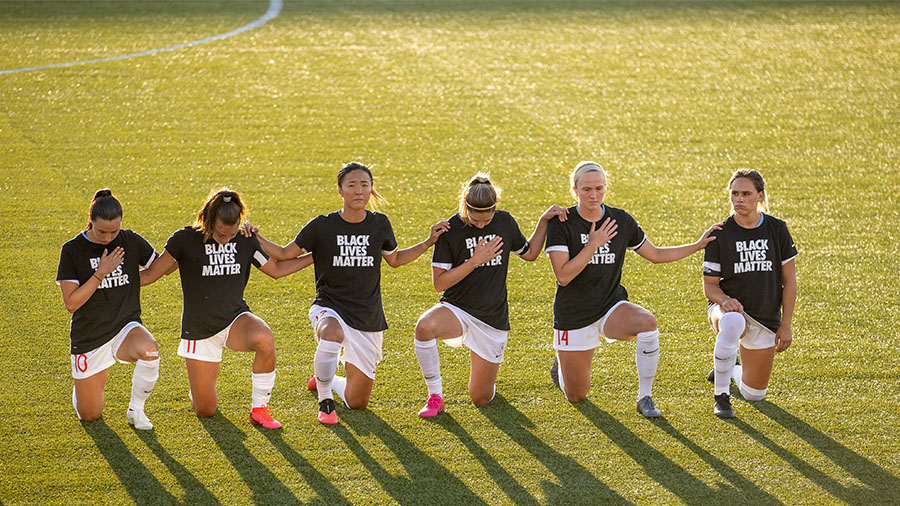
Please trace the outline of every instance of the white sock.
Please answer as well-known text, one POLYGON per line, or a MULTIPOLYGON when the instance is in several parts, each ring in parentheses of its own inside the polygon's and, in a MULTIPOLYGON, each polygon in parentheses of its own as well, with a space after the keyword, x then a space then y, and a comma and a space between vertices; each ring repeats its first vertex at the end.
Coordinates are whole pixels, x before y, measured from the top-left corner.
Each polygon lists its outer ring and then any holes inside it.
POLYGON ((415 353, 419 363, 426 385, 428 389, 429 395, 436 394, 442 396, 442 379, 440 369, 440 362, 436 339, 425 341, 414 339, 415 347, 415 353))
POLYGON ((347 382, 346 378, 341 376, 335 375, 332 382, 332 390, 342 399, 346 401, 345 394, 346 382, 347 382))
POLYGON ((723 393, 729 393, 729 389, 737 356, 740 336, 744 331, 746 323, 744 318, 740 313, 730 312, 724 314, 719 322, 719 331, 717 335, 714 350, 714 395, 719 395, 723 393))
POLYGON ((741 389, 743 385, 742 380, 742 365, 734 365, 732 371, 731 378, 735 383, 738 389, 741 389))
POLYGON ((636 356, 636 362, 639 379, 639 390, 638 399, 651 395, 653 383, 657 369, 659 358, 659 329, 653 331, 637 333, 636 356))
POLYGON ((132 391, 129 409, 139 410, 143 410, 147 399, 151 393, 158 379, 159 373, 160 359, 147 361, 143 360, 137 360, 134 368, 132 380, 132 391))
POLYGON ((75 388, 73 385, 72 394, 72 403, 73 407, 75 410, 79 420, 81 420, 81 418, 80 414, 77 409, 77 405, 76 392, 75 388))
POLYGON ((333 399, 332 386, 338 364, 339 354, 342 347, 342 343, 335 342, 322 339, 318 344, 314 360, 314 370, 316 378, 318 398, 319 402, 328 399, 333 399))
POLYGON ((564 378, 563 374, 561 360, 560 362, 558 351, 556 355, 557 365, 557 375, 559 382, 560 388, 568 400, 568 397, 566 393, 564 378))
POLYGON ((266 373, 251 373, 252 392, 251 407, 254 408, 262 407, 267 405, 271 397, 277 372, 273 371, 266 373))

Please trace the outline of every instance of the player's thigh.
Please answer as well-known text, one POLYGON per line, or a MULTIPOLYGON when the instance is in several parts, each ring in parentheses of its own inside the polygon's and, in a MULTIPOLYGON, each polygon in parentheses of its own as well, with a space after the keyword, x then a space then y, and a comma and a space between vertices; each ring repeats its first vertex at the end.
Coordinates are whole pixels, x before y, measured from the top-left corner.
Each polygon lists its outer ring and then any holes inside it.
POLYGON ((374 383, 374 379, 369 377, 355 366, 348 362, 345 366, 346 377, 347 381, 345 389, 345 395, 344 400, 348 407, 352 409, 365 409, 368 404, 374 383))
POLYGON ((629 340, 635 338, 638 333, 656 330, 657 326, 656 319, 654 315, 639 305, 629 302, 625 302, 613 310, 601 330, 604 336, 610 339, 621 340, 629 340))
POLYGON ((260 318, 250 313, 246 313, 239 316, 232 324, 229 330, 225 345, 229 349, 241 352, 274 351, 274 339, 271 331, 267 324, 260 318))
POLYGON ((742 382, 746 385, 752 388, 762 390, 767 389, 773 367, 775 352, 775 347, 760 349, 749 349, 741 347, 740 352, 742 367, 742 382))
POLYGON ((158 346, 156 341, 147 329, 142 326, 139 326, 132 329, 127 335, 118 349, 116 355, 117 359, 127 362, 134 362, 137 360, 155 360, 159 358, 158 353, 158 346))
POLYGON ((198 415, 203 416, 212 416, 216 410, 217 400, 216 383, 220 365, 220 362, 210 362, 185 358, 185 362, 187 370, 193 406, 198 415))
POLYGON ((324 340, 341 343, 344 341, 345 337, 344 332, 339 321, 332 317, 327 317, 320 319, 315 328, 315 331, 317 340, 324 340))
POLYGON ((74 379, 74 383, 76 398, 77 410, 82 420, 94 420, 100 417, 104 404, 104 390, 108 374, 108 369, 105 369, 93 375, 82 379, 74 379))
POLYGON ((718 334, 719 330, 718 326, 719 322, 725 313, 719 305, 715 304, 709 308, 708 313, 708 322, 711 328, 715 334, 718 334))
POLYGON ((499 370, 500 364, 487 361, 476 353, 470 350, 470 376, 468 385, 468 389, 470 397, 474 403, 479 405, 488 403, 492 398, 494 394, 497 375, 499 370))
POLYGON ((595 349, 588 350, 568 351, 558 351, 559 363, 559 369, 563 379, 563 383, 567 397, 572 400, 577 401, 583 400, 587 395, 590 388, 591 378, 591 371, 592 361, 595 349))
POLYGON ((450 309, 439 305, 436 305, 422 314, 417 322, 415 331, 416 339, 423 340, 455 338, 461 336, 463 332, 462 326, 459 320, 450 309))

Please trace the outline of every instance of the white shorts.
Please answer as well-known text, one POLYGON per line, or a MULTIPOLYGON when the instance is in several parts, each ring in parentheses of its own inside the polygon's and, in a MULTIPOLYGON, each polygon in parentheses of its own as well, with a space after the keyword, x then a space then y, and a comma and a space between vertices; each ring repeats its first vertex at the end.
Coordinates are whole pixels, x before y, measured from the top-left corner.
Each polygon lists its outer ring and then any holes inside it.
POLYGON ((227 327, 210 337, 198 340, 193 340, 181 339, 178 349, 177 354, 182 357, 207 362, 221 362, 223 349, 226 345, 230 330, 236 320, 242 316, 248 314, 253 314, 247 311, 239 314, 227 327))
MULTIPOLYGON (((746 324, 745 330, 740 338, 740 346, 746 349, 766 349, 774 347, 776 343, 776 334, 747 314, 743 314, 746 324)), ((708 311, 708 316, 711 322, 712 314, 714 310, 718 312, 720 317, 724 313, 719 305, 715 304, 709 306, 708 311)))
POLYGON ((138 322, 130 322, 121 329, 119 333, 106 343, 95 349, 85 353, 71 355, 72 375, 74 379, 84 379, 94 375, 107 369, 116 362, 123 363, 128 363, 117 358, 116 355, 119 348, 129 333, 136 328, 145 328, 138 322))
POLYGON ((562 330, 554 329, 553 345, 555 350, 562 351, 581 351, 594 349, 600 345, 599 337, 603 337, 608 342, 614 342, 615 340, 607 338, 604 332, 605 323, 616 308, 628 301, 623 300, 618 302, 613 306, 597 321, 582 328, 571 330, 562 330))
POLYGON ((489 362, 498 364, 503 362, 508 338, 508 331, 494 328, 471 315, 462 309, 447 302, 440 302, 433 307, 443 307, 449 309, 459 321, 463 331, 460 337, 441 340, 452 347, 459 347, 464 344, 479 356, 489 362))
POLYGON ((382 331, 373 332, 357 330, 347 325, 338 313, 333 309, 313 304, 309 311, 309 317, 315 335, 318 342, 316 330, 320 321, 324 318, 334 318, 339 324, 344 335, 343 347, 340 359, 341 363, 349 363, 353 365, 371 379, 375 379, 376 368, 382 359, 382 347, 383 335, 382 331))

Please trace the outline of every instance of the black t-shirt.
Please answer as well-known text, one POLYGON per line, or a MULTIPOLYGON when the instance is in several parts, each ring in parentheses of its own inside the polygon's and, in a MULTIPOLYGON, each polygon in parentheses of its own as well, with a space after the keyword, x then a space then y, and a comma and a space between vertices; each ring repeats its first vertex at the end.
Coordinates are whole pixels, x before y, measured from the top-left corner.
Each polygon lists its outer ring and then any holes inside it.
POLYGON ((349 326, 360 331, 377 332, 388 328, 383 309, 380 285, 382 254, 396 251, 397 244, 391 224, 386 215, 375 212, 367 211, 364 220, 358 223, 351 223, 344 220, 339 212, 318 216, 305 225, 293 241, 302 249, 313 254, 317 295, 314 304, 334 309, 349 326))
POLYGON ((95 349, 109 341, 130 322, 140 322, 140 266, 147 266, 157 257, 154 249, 144 238, 130 230, 120 230, 119 234, 110 243, 105 245, 91 242, 83 231, 62 246, 56 282, 71 281, 80 285, 88 281, 94 274, 104 250, 110 253, 117 247, 122 247, 125 252, 123 262, 111 273, 104 278, 96 291, 72 316, 70 334, 72 354, 84 353, 95 349))
MULTIPOLYGON (((634 218, 623 210, 603 205, 604 212, 597 224, 597 228, 608 218, 615 219, 617 227, 617 235, 597 250, 585 268, 566 286, 557 285, 554 303, 554 330, 573 330, 588 326, 601 318, 618 302, 628 299, 627 291, 621 284, 621 276, 626 250, 635 250, 645 243, 646 236, 634 218)), ((587 243, 592 223, 584 219, 577 211, 577 206, 571 206, 565 222, 555 218, 549 221, 545 252, 549 253, 555 251, 567 252, 570 259, 578 255, 587 243)))
POLYGON ((506 283, 510 251, 522 256, 528 249, 529 245, 514 219, 508 212, 497 210, 490 223, 481 229, 464 223, 458 213, 449 219, 450 229, 439 237, 434 247, 432 266, 449 270, 462 264, 471 257, 477 244, 482 240, 500 236, 503 244, 501 253, 493 259, 481 265, 457 283, 444 291, 440 299, 460 308, 481 321, 499 330, 510 330, 506 283))
POLYGON ((201 340, 212 336, 224 329, 241 313, 250 310, 242 295, 249 279, 251 263, 258 268, 269 261, 255 236, 249 238, 238 234, 227 243, 220 244, 211 238, 204 241, 203 233, 188 226, 175 232, 167 241, 165 248, 178 263, 183 293, 182 339, 201 340))
POLYGON ((798 254, 785 222, 763 213, 760 226, 749 229, 739 226, 731 215, 725 222, 722 229, 711 234, 717 238, 706 246, 703 264, 703 275, 721 277, 719 285, 725 294, 738 300, 746 313, 773 332, 780 327, 783 283, 782 276, 782 266, 798 254))

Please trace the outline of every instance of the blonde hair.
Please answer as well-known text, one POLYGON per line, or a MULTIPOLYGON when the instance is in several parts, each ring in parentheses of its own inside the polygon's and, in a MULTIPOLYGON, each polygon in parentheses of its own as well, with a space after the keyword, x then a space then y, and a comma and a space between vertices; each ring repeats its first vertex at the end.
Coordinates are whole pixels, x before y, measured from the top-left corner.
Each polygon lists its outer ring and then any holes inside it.
POLYGON ((349 162, 340 169, 337 176, 337 184, 340 189, 344 177, 351 172, 356 170, 360 170, 366 173, 369 177, 371 185, 371 196, 369 202, 373 210, 377 210, 378 204, 387 204, 387 200, 378 193, 374 186, 374 178, 370 169, 365 165, 359 162, 349 162))
MULTIPOLYGON (((768 202, 767 195, 765 191, 765 181, 758 171, 750 169, 740 169, 735 171, 730 180, 726 189, 726 192, 730 195, 732 185, 736 179, 741 178, 749 179, 757 191, 763 194, 763 199, 757 205, 757 210, 761 212, 768 212, 768 202)), ((734 211, 733 206, 732 208, 732 214, 734 211)))
POLYGON ((214 189, 209 193, 203 206, 197 215, 193 228, 203 233, 204 240, 209 240, 212 236, 216 221, 220 222, 225 225, 232 226, 243 221, 249 211, 242 201, 242 197, 239 193, 228 188, 224 187, 219 189, 214 189))
POLYGON ((470 212, 492 212, 496 210, 496 206, 500 193, 500 189, 496 187, 491 183, 489 174, 483 173, 478 173, 469 180, 463 187, 459 197, 459 214, 464 223, 469 224, 468 216, 470 212))
POLYGON ((603 177, 605 182, 607 178, 604 170, 598 163, 591 161, 582 161, 577 164, 570 177, 571 186, 571 190, 577 199, 577 195, 575 191, 579 179, 585 174, 589 172, 599 172, 603 177))

